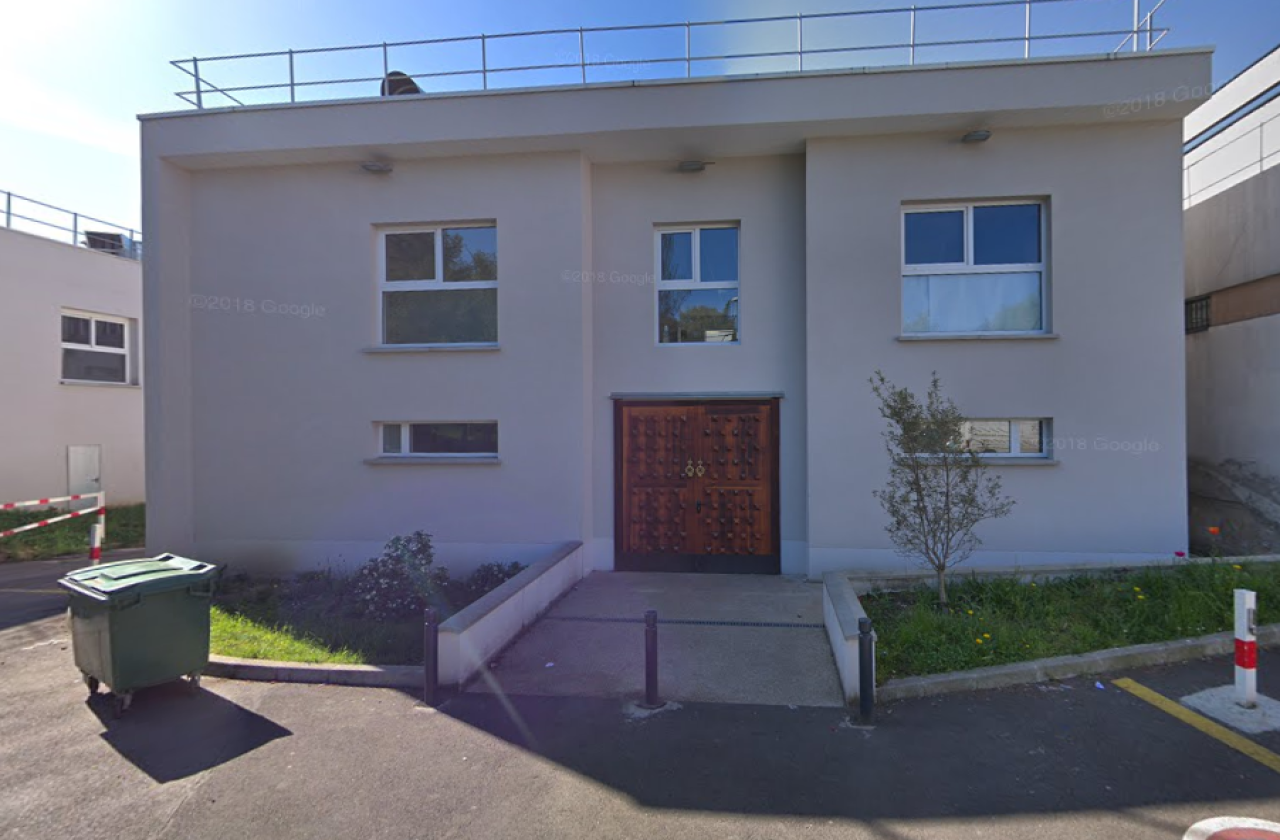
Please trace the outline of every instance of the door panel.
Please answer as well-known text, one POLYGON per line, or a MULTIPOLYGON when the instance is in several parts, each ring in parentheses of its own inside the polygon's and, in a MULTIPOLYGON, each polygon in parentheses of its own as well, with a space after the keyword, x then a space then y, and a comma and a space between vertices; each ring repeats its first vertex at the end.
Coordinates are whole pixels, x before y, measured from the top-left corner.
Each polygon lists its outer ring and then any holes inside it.
MULTIPOLYGON (((102 491, 101 468, 101 445, 67 445, 68 480, 68 495, 96 493, 102 491)), ((70 509, 80 509, 93 502, 80 501, 69 503, 70 509)))
POLYGON ((616 408, 616 553, 618 569, 778 572, 779 546, 777 523, 777 400, 747 402, 721 401, 699 403, 619 402, 616 408))

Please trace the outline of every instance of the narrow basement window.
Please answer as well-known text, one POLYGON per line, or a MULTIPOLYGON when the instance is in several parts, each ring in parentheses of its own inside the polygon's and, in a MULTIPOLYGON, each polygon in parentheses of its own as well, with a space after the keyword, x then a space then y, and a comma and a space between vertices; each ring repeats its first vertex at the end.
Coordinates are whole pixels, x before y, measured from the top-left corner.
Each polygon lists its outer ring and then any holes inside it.
POLYGON ((970 419, 962 423, 963 445, 985 458, 1048 458, 1051 453, 1049 428, 1051 422, 1047 419, 970 419))
POLYGON ((445 457, 475 457, 496 456, 498 452, 498 425, 496 421, 471 421, 467 422, 384 422, 380 424, 381 450, 382 457, 390 457, 427 455, 445 457))

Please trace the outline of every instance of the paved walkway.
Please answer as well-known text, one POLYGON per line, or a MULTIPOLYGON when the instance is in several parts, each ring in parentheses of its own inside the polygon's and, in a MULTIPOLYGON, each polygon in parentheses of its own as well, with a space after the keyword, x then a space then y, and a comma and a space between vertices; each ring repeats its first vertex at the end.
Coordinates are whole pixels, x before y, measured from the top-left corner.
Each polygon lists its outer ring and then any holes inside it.
POLYGON ((821 584, 774 576, 596 572, 580 583, 507 650, 471 688, 472 692, 633 699, 643 695, 644 641, 643 613, 654 608, 659 614, 659 686, 662 699, 789 706, 842 706, 842 697, 834 662, 822 622, 821 584))

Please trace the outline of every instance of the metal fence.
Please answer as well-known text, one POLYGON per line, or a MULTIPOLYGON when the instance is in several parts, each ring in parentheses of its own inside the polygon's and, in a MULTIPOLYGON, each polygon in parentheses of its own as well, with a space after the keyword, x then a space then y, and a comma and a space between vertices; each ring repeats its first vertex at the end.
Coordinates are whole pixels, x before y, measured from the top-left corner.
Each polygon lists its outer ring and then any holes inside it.
POLYGON ((1159 0, 1143 15, 1143 0, 1132 0, 1132 15, 1111 28, 1066 32, 1036 30, 1036 10, 1047 6, 1097 4, 1102 0, 970 0, 959 2, 839 12, 648 25, 583 27, 183 59, 170 62, 194 81, 194 87, 175 94, 197 108, 367 97, 375 94, 392 71, 404 73, 423 92, 582 84, 638 78, 655 79, 850 68, 873 65, 915 65, 918 61, 975 60, 993 57, 1028 58, 1048 52, 1048 46, 1122 38, 1109 52, 1152 50, 1170 31, 1155 24, 1154 16, 1167 0, 1159 0), (918 28, 928 20, 955 13, 969 14, 1004 9, 1018 19, 1016 29, 982 38, 922 38, 918 28), (697 43, 725 39, 752 26, 769 28, 769 48, 743 52, 721 52, 697 43), (858 23, 879 39, 865 40, 866 32, 854 32, 842 41, 832 41, 831 32, 842 22, 858 23), (351 72, 317 78, 314 66, 347 70, 351 72), (650 53, 619 57, 647 39, 650 53), (631 38, 630 45, 619 43, 619 37, 631 38))
POLYGON ((1184 165, 1184 206, 1188 207, 1227 189, 1280 163, 1280 113, 1276 113, 1199 157, 1184 165))
POLYGON ((31 233, 97 251, 131 259, 141 259, 142 238, 137 230, 5 191, 0 191, 1 210, 4 228, 31 233))

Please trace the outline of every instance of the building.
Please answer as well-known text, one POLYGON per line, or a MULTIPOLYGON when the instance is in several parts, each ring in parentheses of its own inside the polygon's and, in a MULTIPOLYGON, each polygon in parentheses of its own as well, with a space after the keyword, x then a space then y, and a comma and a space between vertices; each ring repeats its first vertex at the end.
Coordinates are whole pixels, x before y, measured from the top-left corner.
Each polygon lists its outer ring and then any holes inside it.
POLYGON ((268 568, 345 565, 371 557, 391 535, 425 528, 449 565, 534 556, 546 544, 581 539, 594 568, 742 570, 815 576, 837 568, 901 568, 873 493, 888 476, 881 421, 868 381, 875 371, 922 390, 933 370, 967 413, 1017 506, 1012 517, 983 525, 975 566, 1164 561, 1187 545, 1182 297, 1181 123, 1211 79, 1209 50, 1168 50, 1090 56, 624 82, 222 107, 143 116, 150 547, 268 568))
POLYGON ((1243 554, 1280 552, 1280 453, 1271 440, 1280 398, 1280 166, 1280 52, 1277 48, 1230 81, 1187 118, 1185 130, 1186 351, 1188 384, 1188 445, 1193 545, 1201 550, 1243 554), (1221 535, 1211 539, 1206 529, 1219 526, 1221 535))
POLYGON ((142 284, 137 239, 111 226, 9 194, 0 194, 6 209, 0 234, 0 347, 6 359, 0 367, 0 501, 9 502, 104 490, 111 504, 143 502, 145 494, 141 336, 142 284), (48 237, 65 235, 66 242, 48 237))

